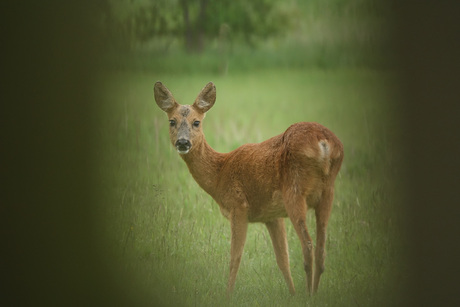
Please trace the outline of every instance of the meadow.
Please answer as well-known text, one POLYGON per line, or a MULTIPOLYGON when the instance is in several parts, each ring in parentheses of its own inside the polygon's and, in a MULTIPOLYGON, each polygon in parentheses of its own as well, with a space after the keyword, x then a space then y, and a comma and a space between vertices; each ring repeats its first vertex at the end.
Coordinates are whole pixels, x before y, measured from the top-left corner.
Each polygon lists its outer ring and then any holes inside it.
MULTIPOLYGON (((99 130, 94 132, 99 140, 99 156, 98 169, 105 197, 99 208, 99 232, 107 254, 107 264, 114 276, 107 277, 123 285, 124 295, 139 306, 368 306, 397 304, 404 281, 404 255, 401 224, 400 178, 399 123, 394 76, 390 73, 373 69, 353 67, 349 68, 323 69, 314 67, 307 69, 290 69, 270 68, 222 74, 199 72, 180 73, 133 70, 116 70, 103 74, 98 80, 98 92, 100 119, 99 130), (230 223, 222 216, 216 203, 195 183, 186 166, 169 141, 167 116, 157 107, 153 98, 153 84, 162 80, 181 104, 191 104, 203 86, 211 80, 217 86, 217 101, 203 122, 204 133, 209 144, 217 151, 228 152, 245 143, 259 142, 283 132, 293 123, 304 121, 319 122, 333 131, 344 143, 345 159, 337 179, 334 203, 328 229, 326 266, 317 295, 310 297, 305 294, 305 275, 300 243, 290 221, 286 221, 291 269, 297 294, 291 297, 277 264, 267 230, 263 224, 249 224, 247 240, 233 296, 228 299, 225 294, 230 256, 230 223)), ((315 238, 314 213, 308 212, 307 221, 311 236, 315 238)))

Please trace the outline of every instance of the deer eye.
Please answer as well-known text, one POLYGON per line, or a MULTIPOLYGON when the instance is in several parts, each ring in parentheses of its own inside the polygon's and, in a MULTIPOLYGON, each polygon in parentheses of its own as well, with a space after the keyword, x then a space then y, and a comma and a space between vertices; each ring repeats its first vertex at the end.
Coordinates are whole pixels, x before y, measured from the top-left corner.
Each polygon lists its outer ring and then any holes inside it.
POLYGON ((199 127, 200 123, 200 121, 194 121, 193 126, 195 127, 199 127))
POLYGON ((174 120, 169 120, 170 126, 173 127, 176 125, 176 121, 174 120))

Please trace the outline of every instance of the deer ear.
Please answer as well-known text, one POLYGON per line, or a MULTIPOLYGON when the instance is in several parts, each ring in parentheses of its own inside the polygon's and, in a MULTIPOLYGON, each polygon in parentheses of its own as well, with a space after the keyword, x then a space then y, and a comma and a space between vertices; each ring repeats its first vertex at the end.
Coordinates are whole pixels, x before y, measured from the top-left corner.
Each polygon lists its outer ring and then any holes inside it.
POLYGON ((158 82, 155 83, 154 90, 154 97, 157 104, 163 111, 168 112, 169 112, 175 108, 178 104, 174 98, 172 94, 162 83, 158 81, 158 82))
POLYGON ((216 99, 216 89, 215 85, 211 82, 209 82, 201 91, 197 97, 193 105, 199 112, 204 113, 208 111, 214 104, 216 99))

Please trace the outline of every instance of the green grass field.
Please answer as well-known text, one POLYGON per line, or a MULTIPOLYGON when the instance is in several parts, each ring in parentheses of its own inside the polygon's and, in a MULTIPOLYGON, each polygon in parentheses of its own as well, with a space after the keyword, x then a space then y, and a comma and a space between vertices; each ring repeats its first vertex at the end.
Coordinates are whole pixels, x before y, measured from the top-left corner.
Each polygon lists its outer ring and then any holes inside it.
MULTIPOLYGON (((398 165, 401 156, 398 150, 399 123, 392 74, 363 69, 300 70, 267 69, 251 72, 243 72, 220 76, 198 73, 186 74, 131 72, 110 73, 102 77, 98 90, 102 113, 100 131, 95 131, 100 141, 100 171, 108 201, 99 208, 108 258, 107 265, 113 268, 111 278, 119 282, 136 305, 202 306, 367 306, 396 304, 404 278, 399 206, 398 165), (291 270, 297 292, 296 296, 291 297, 276 263, 268 232, 263 224, 251 224, 233 296, 229 300, 225 295, 230 256, 230 225, 220 212, 217 204, 195 183, 186 166, 169 142, 167 117, 156 105, 153 98, 153 84, 162 80, 181 104, 192 104, 197 94, 207 82, 213 81, 217 88, 217 102, 203 122, 206 139, 216 151, 228 152, 245 143, 262 141, 283 131, 291 124, 301 121, 316 121, 330 128, 344 143, 345 159, 337 179, 334 205, 328 229, 326 266, 317 295, 309 298, 305 293, 305 278, 300 243, 289 220, 287 225, 291 270)), ((311 236, 315 238, 315 216, 310 211, 307 217, 311 236)))

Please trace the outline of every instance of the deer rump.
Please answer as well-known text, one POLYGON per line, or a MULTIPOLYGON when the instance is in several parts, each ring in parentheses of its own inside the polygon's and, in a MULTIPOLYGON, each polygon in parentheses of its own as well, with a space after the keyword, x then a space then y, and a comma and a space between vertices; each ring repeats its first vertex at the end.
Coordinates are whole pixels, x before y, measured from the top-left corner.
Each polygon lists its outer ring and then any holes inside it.
POLYGON ((288 217, 283 199, 283 193, 289 193, 290 191, 304 195, 309 208, 316 208, 321 196, 334 180, 330 175, 335 173, 331 168, 336 168, 340 157, 340 152, 334 145, 337 139, 329 130, 317 123, 302 122, 290 126, 284 133, 257 144, 245 144, 229 153, 224 161, 217 184, 217 189, 222 192, 212 196, 221 207, 222 214, 228 218, 231 211, 235 206, 246 205, 248 212, 248 222, 267 222, 280 217, 288 217))

